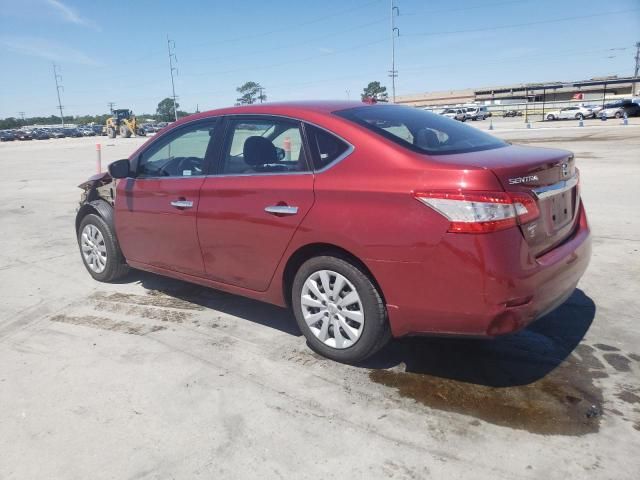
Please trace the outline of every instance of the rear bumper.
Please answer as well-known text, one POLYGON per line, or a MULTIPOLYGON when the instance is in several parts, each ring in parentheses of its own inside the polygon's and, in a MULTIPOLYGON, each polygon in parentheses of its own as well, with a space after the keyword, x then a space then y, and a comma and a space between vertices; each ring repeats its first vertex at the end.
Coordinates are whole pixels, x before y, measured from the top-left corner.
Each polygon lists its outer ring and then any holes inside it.
POLYGON ((561 305, 570 296, 587 267, 591 256, 591 237, 584 208, 581 204, 574 233, 564 243, 542 256, 535 259, 518 228, 484 235, 451 234, 426 254, 423 262, 379 262, 374 260, 367 262, 385 295, 393 336, 416 334, 461 335, 487 337, 514 332, 561 305))

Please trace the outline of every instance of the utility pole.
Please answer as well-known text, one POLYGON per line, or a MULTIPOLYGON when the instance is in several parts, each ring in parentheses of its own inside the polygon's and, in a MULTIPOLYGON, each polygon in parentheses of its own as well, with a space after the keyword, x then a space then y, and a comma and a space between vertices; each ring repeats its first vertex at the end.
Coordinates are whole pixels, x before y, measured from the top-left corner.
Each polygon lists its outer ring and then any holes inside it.
POLYGON ((108 104, 107 104, 109 108, 111 114, 113 114, 114 106, 115 106, 115 102, 108 102, 108 104))
POLYGON ((53 63, 53 68, 54 76, 56 87, 58 101, 58 105, 60 113, 61 119, 61 124, 64 129, 64 122, 63 107, 61 103, 61 98, 60 93, 61 89, 64 90, 64 87, 57 82, 62 81, 62 77, 57 73, 57 67, 55 63, 53 63))
POLYGON ((259 89, 259 97, 260 103, 263 103, 264 99, 264 93, 263 95, 264 88, 260 86, 259 89))
POLYGON ((635 65, 634 76, 634 87, 633 89, 637 95, 638 91, 638 78, 640 71, 640 42, 637 42, 636 45, 635 65))
POLYGON ((391 8, 390 11, 391 33, 391 70, 389 71, 389 75, 392 81, 392 102, 395 103, 396 95, 395 80, 398 75, 398 72, 395 67, 395 39, 399 34, 399 29, 395 25, 395 17, 399 15, 399 8, 395 4, 395 0, 390 0, 390 4, 391 8))
POLYGON ((19 114, 19 115, 23 123, 24 123, 25 119, 25 112, 21 112, 23 111, 17 113, 19 114))
POLYGON ((172 89, 172 93, 174 112, 174 116, 176 121, 178 120, 176 99, 174 77, 174 70, 177 75, 177 67, 173 65, 174 60, 177 64, 177 58, 175 54, 175 41, 170 40, 167 34, 168 53, 170 66, 170 70, 172 89))

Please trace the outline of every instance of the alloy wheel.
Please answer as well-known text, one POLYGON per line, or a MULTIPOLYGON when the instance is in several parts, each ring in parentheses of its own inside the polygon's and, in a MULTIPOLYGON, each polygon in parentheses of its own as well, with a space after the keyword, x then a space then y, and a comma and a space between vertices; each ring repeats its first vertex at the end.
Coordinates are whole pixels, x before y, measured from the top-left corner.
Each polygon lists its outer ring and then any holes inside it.
POLYGON ((88 267, 93 271, 97 273, 101 273, 105 270, 107 263, 107 254, 105 242, 103 235, 97 227, 91 224, 87 224, 82 231, 81 238, 81 249, 83 257, 88 267))
POLYGON ((354 285, 344 276, 334 271, 328 270, 320 270, 311 274, 304 282, 301 293, 301 306, 304 319, 312 333, 327 346, 338 349, 344 349, 353 346, 359 339, 363 331, 365 319, 362 301, 354 285))

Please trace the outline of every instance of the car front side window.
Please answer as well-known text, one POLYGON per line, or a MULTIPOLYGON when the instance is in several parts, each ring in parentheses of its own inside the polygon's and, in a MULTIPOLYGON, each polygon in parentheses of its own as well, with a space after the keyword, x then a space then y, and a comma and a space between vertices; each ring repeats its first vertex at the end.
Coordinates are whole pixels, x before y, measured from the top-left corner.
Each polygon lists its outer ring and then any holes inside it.
POLYGON ((214 123, 208 123, 186 128, 165 140, 159 139, 158 143, 153 145, 140 156, 137 169, 137 178, 166 177, 182 177, 199 176, 204 174, 204 168, 205 158, 209 145, 213 140, 214 123))

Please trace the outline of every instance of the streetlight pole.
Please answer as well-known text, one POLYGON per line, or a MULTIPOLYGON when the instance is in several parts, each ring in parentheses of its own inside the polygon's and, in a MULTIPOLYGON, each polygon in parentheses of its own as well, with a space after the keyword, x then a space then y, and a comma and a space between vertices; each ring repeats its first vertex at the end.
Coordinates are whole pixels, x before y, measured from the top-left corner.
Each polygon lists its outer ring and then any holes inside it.
POLYGON ((395 25, 395 17, 399 15, 399 8, 395 4, 395 0, 390 0, 390 5, 391 7, 390 12, 391 34, 391 70, 389 71, 389 75, 392 81, 392 102, 395 103, 396 97, 396 91, 395 80, 398 75, 398 73, 395 67, 395 40, 396 36, 399 36, 399 29, 395 25))
POLYGON ((168 53, 169 57, 172 92, 173 103, 174 115, 176 121, 178 120, 177 111, 176 99, 174 77, 174 71, 177 72, 177 68, 173 64, 174 59, 177 64, 177 58, 175 54, 175 41, 170 40, 167 34, 168 53))
POLYGON ((61 125, 64 129, 64 122, 63 107, 61 103, 60 89, 64 90, 64 87, 58 83, 62 78, 57 71, 57 67, 55 63, 53 63, 53 68, 54 76, 56 87, 58 103, 58 107, 60 112, 61 120, 61 125))
POLYGON ((636 45, 635 66, 634 75, 634 79, 632 91, 635 95, 636 94, 638 93, 637 84, 639 79, 638 78, 640 71, 640 42, 637 42, 636 45))

